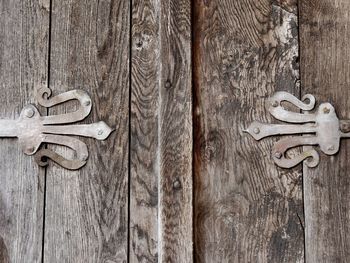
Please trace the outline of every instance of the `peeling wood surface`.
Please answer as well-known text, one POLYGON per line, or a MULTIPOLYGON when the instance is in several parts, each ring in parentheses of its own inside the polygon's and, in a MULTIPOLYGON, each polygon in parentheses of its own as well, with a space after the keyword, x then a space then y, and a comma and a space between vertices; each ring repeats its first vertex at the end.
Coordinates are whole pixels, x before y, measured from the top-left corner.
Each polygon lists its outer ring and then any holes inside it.
MULTIPOLYGON (((37 88, 47 85, 49 13, 44 7, 49 1, 10 0, 12 1, 0 1, 0 109, 0 118, 15 119, 19 117, 20 112, 25 105, 35 102, 35 96, 37 88)), ((41 262, 43 213, 45 170, 38 168, 35 164, 34 159, 25 155, 19 145, 17 139, 1 138, 0 143, 0 262, 41 262)))
MULTIPOLYGON (((334 1, 328 0, 323 1, 313 0, 300 0, 300 8, 301 70, 303 93, 312 93, 322 102, 330 102, 335 106, 339 119, 350 119, 350 109, 349 102, 350 92, 349 88, 350 78, 350 46, 349 42, 350 36, 350 21, 349 16, 350 2, 346 0, 338 0, 334 1)), ((350 180, 349 173, 350 141, 342 140, 340 153, 335 156, 329 156, 321 155, 320 165, 314 169, 304 168, 305 222, 306 262, 349 262, 350 256, 350 180)))
MULTIPOLYGON (((127 262, 128 205, 128 173, 129 81, 129 22, 130 6, 128 1, 121 0, 113 1, 91 1, 83 2, 76 0, 53 0, 52 5, 52 25, 50 79, 50 85, 54 95, 71 89, 82 89, 90 93, 93 103, 93 111, 86 121, 90 123, 102 120, 117 130, 105 141, 83 138, 88 146, 90 155, 87 165, 79 171, 75 172, 65 170, 53 164, 48 167, 47 178, 45 234, 45 262, 127 262)), ((74 110, 74 104, 50 110, 50 115, 74 110)), ((72 153, 58 147, 53 148, 68 157, 73 158, 72 153)))
POLYGON ((130 262, 193 262, 192 239, 192 162, 191 63, 191 2, 187 0, 155 1, 143 0, 134 2, 133 8, 132 31, 132 50, 131 145, 130 243, 130 262))
POLYGON ((302 187, 301 167, 291 170, 277 169, 269 155, 273 139, 268 139, 257 143, 248 135, 243 135, 242 130, 253 120, 272 122, 265 108, 266 99, 277 90, 288 91, 298 96, 300 91, 296 84, 299 80, 297 10, 296 1, 252 1, 248 0, 226 1, 206 1, 194 0, 194 77, 195 100, 194 104, 195 156, 195 174, 194 178, 195 192, 194 213, 195 235, 195 257, 198 262, 303 262, 304 256, 302 187))

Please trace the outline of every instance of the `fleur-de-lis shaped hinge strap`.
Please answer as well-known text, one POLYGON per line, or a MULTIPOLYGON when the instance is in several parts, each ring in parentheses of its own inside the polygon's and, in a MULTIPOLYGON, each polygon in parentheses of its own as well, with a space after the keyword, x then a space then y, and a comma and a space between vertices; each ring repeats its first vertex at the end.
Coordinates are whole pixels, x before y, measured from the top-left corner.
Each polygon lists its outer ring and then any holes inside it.
POLYGON ((66 169, 75 170, 79 169, 86 164, 88 157, 88 150, 86 144, 80 140, 70 136, 78 136, 91 137, 100 140, 105 140, 113 130, 107 124, 102 121, 91 124, 72 124, 81 121, 87 117, 90 113, 92 108, 92 102, 88 94, 81 90, 73 90, 51 97, 51 90, 48 88, 43 88, 38 91, 37 100, 40 105, 49 108, 62 103, 76 99, 79 103, 78 109, 73 112, 59 115, 47 116, 41 116, 37 108, 33 105, 29 105, 25 106, 17 120, 0 120, 0 137, 17 137, 25 155, 34 155, 36 162, 41 166, 49 165, 47 159, 50 159, 66 169), (52 150, 39 147, 44 144, 53 144, 65 146, 76 152, 76 158, 72 160, 67 159, 52 150))
POLYGON ((252 135, 254 139, 259 140, 269 136, 288 135, 297 134, 303 136, 290 137, 282 139, 274 144, 272 151, 272 157, 277 166, 284 168, 291 168, 304 161, 308 167, 316 167, 319 163, 319 154, 314 147, 318 146, 322 152, 328 155, 334 155, 339 151, 340 143, 340 138, 350 138, 349 127, 350 121, 344 120, 339 120, 333 106, 329 103, 324 103, 320 104, 317 110, 313 111, 315 107, 316 101, 313 95, 307 94, 300 100, 289 93, 285 92, 278 92, 268 100, 268 109, 271 115, 276 119, 291 124, 267 124, 255 121, 244 131, 252 135), (304 148, 301 154, 289 159, 286 153, 287 151, 298 146, 309 146, 304 148), (286 110, 281 103, 284 102, 291 103, 302 111, 300 112, 294 112, 286 110))

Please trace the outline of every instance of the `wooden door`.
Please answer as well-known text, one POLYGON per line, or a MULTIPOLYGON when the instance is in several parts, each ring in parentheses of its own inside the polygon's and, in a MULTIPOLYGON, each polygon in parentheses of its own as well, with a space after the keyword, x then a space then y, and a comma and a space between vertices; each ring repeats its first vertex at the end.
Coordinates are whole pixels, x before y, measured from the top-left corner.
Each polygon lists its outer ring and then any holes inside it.
MULTIPOLYGON (((320 164, 314 169, 301 164, 291 169, 277 168, 271 156, 271 149, 278 138, 269 138, 258 142, 242 131, 254 120, 270 123, 276 122, 266 108, 266 102, 276 91, 286 91, 299 98, 308 93, 315 95, 319 102, 330 102, 336 109, 340 119, 350 119, 349 95, 350 57, 350 3, 346 0, 165 0, 107 0, 91 1, 69 0, 0 0, 0 119, 16 119, 24 106, 30 103, 37 105, 36 95, 42 87, 50 88, 55 95, 74 89, 82 89, 90 94, 94 108, 84 124, 103 120, 115 130, 106 141, 97 141, 90 138, 79 138, 88 146, 90 155, 86 165, 78 171, 67 170, 52 162, 45 168, 39 167, 32 157, 24 155, 17 140, 13 138, 0 138, 0 262, 288 262, 350 262, 350 181, 347 170, 349 142, 342 140, 339 153, 330 157, 321 153, 320 164)), ((42 115, 51 115, 74 111, 77 107, 72 102, 48 110, 39 106, 42 115)), ((61 146, 43 145, 67 158, 74 158, 73 152, 61 146)), ((302 151, 300 146, 294 153, 302 151)))

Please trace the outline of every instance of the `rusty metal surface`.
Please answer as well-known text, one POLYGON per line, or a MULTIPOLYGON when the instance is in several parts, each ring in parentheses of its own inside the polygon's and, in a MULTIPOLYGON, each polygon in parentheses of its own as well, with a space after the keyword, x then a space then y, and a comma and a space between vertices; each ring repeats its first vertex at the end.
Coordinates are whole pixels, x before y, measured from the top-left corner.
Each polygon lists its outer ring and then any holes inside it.
POLYGON ((289 123, 291 124, 267 124, 255 121, 244 131, 252 135, 254 139, 259 140, 270 136, 287 135, 291 135, 295 134, 303 136, 282 139, 275 144, 272 150, 272 157, 277 166, 284 168, 291 168, 304 161, 308 167, 316 167, 319 162, 319 154, 314 147, 318 146, 323 153, 330 155, 334 155, 339 151, 340 143, 340 139, 350 137, 345 126, 350 122, 346 121, 340 121, 333 106, 329 103, 322 103, 314 112, 310 112, 315 108, 316 101, 313 95, 307 94, 300 100, 289 93, 285 92, 277 92, 269 101, 268 110, 274 118, 280 121, 289 123), (298 146, 313 146, 304 151, 300 154, 291 158, 288 157, 287 151, 298 146), (303 112, 294 112, 287 110, 283 107, 282 103, 289 103, 295 106, 303 112))
POLYGON ((37 100, 40 105, 48 108, 72 100, 77 100, 80 105, 76 111, 59 115, 47 116, 41 116, 37 108, 33 105, 29 105, 25 106, 17 120, 0 120, 0 137, 17 137, 24 153, 28 155, 35 155, 35 159, 40 166, 45 166, 49 163, 44 159, 50 159, 64 168, 74 170, 79 169, 86 164, 88 157, 88 150, 86 144, 76 138, 72 138, 66 135, 90 137, 100 140, 106 140, 113 130, 107 124, 102 121, 97 123, 78 125, 73 123, 84 120, 90 114, 92 106, 92 102, 88 94, 81 90, 74 90, 63 93, 51 98, 51 90, 47 88, 39 90, 37 100), (76 155, 76 159, 70 160, 48 149, 38 149, 44 144, 53 144, 65 146, 75 151, 76 155))

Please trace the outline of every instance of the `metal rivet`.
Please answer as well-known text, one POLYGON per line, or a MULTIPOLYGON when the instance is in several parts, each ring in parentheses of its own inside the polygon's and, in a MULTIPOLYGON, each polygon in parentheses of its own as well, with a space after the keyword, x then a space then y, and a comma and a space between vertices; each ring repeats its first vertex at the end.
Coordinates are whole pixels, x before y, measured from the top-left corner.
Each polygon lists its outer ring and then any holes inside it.
POLYGON ((323 107, 323 111, 325 114, 329 114, 330 113, 330 109, 326 107, 324 109, 323 107))
POLYGON ((274 156, 278 159, 280 159, 282 157, 282 153, 278 152, 276 152, 274 156))
POLYGON ((328 147, 328 151, 334 151, 335 149, 336 148, 332 145, 331 145, 328 147))
POLYGON ((259 134, 260 133, 260 129, 256 127, 257 128, 253 128, 255 129, 253 130, 255 134, 259 134))
POLYGON ((279 105, 278 101, 274 101, 272 104, 273 107, 278 107, 279 105))
POLYGON ((87 101, 83 104, 86 106, 89 106, 91 103, 91 101, 87 101))
POLYGON ((103 134, 103 130, 99 130, 98 133, 98 135, 102 135, 103 134))
POLYGON ((33 109, 29 108, 25 110, 25 116, 29 118, 32 118, 33 117, 35 112, 34 111, 33 109))

